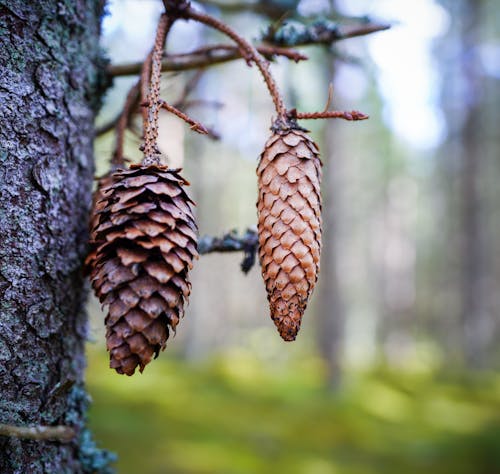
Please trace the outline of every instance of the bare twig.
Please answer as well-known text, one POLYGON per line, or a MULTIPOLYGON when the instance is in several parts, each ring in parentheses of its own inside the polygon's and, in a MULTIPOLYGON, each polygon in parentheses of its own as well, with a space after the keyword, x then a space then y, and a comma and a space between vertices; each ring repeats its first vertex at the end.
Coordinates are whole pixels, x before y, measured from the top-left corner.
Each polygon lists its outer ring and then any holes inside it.
POLYGON ((74 439, 76 435, 76 433, 74 429, 68 426, 56 425, 58 426, 17 426, 5 424, 0 424, 0 436, 15 437, 15 438, 35 440, 48 440, 53 441, 68 442, 74 439))
MULTIPOLYGON (((185 54, 170 55, 163 59, 162 64, 162 71, 183 71, 211 66, 224 63, 242 58, 240 50, 234 46, 224 45, 224 47, 201 48, 185 54)), ((258 46, 257 50, 267 58, 271 59, 277 56, 281 56, 286 57, 296 62, 309 58, 296 50, 274 46, 258 46)), ((110 76, 114 77, 132 75, 138 74, 141 70, 143 63, 139 62, 126 64, 109 66, 107 71, 110 76)))
MULTIPOLYGON (((261 45, 254 48, 265 57, 271 60, 278 56, 286 57, 297 62, 308 59, 308 57, 296 50, 277 46, 267 45, 261 45)), ((226 51, 237 52, 241 55, 241 49, 235 46, 228 44, 217 44, 213 45, 208 45, 197 49, 191 52, 178 54, 169 56, 170 58, 191 56, 197 54, 206 54, 210 55, 218 51, 226 51)))
POLYGON ((248 228, 243 236, 239 236, 235 230, 225 234, 221 237, 205 236, 201 237, 198 242, 198 250, 201 255, 214 252, 231 252, 244 251, 244 258, 241 264, 241 268, 244 273, 246 273, 254 266, 256 254, 258 247, 258 236, 256 230, 252 228, 248 228))
POLYGON ((365 120, 369 118, 369 116, 361 112, 355 110, 351 111, 332 111, 310 112, 299 112, 295 109, 287 111, 287 116, 291 119, 295 120, 314 119, 320 119, 339 118, 350 121, 356 121, 365 120))
POLYGON ((147 118, 144 129, 144 144, 143 148, 144 156, 142 163, 146 166, 160 163, 160 154, 157 143, 158 133, 158 115, 161 107, 160 98, 160 89, 161 63, 166 37, 170 29, 173 20, 169 18, 166 14, 162 14, 158 25, 151 61, 151 75, 149 83, 147 118))
POLYGON ((281 95, 276 82, 273 77, 269 69, 269 65, 267 61, 263 59, 253 45, 252 45, 239 35, 231 28, 226 24, 211 16, 200 12, 189 6, 183 11, 183 17, 194 20, 216 29, 230 38, 238 45, 243 55, 247 61, 251 61, 255 63, 262 75, 272 98, 279 119, 280 118, 285 118, 286 114, 286 109, 281 95))
POLYGON ((183 120, 190 125, 191 130, 201 134, 205 135, 209 133, 207 128, 202 125, 201 123, 190 117, 185 113, 181 111, 175 107, 169 104, 165 100, 160 100, 160 106, 166 110, 172 113, 183 120))
POLYGON ((384 31, 390 29, 391 25, 385 24, 369 23, 369 24, 350 27, 346 27, 342 28, 337 38, 332 41, 338 41, 350 38, 368 35, 377 32, 384 31))

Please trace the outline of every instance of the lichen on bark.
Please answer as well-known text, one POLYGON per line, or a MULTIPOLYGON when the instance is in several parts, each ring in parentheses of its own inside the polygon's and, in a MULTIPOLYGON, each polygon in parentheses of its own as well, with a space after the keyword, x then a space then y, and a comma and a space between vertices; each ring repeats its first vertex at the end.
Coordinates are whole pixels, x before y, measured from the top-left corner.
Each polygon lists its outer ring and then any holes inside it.
POLYGON ((81 267, 87 244, 87 219, 93 175, 93 122, 100 100, 103 84, 104 59, 98 44, 100 19, 104 2, 100 0, 72 0, 27 2, 23 0, 0 0, 0 230, 0 354, 0 422, 24 426, 70 424, 78 433, 77 439, 69 443, 30 441, 0 436, 0 473, 66 473, 109 472, 109 455, 95 450, 85 426, 86 398, 83 391, 84 345, 87 324, 84 309, 86 293, 81 267))

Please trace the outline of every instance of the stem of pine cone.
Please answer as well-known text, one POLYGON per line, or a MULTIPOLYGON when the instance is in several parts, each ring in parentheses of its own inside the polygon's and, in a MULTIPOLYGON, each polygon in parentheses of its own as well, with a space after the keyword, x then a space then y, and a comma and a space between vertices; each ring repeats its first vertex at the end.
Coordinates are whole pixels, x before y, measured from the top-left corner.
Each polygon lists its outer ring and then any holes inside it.
POLYGON ((197 11, 191 7, 183 11, 183 16, 194 20, 216 29, 230 38, 238 45, 243 56, 248 62, 253 61, 260 71, 263 77, 271 96, 279 119, 285 120, 286 116, 286 108, 278 88, 277 84, 272 75, 269 69, 269 62, 263 59, 260 55, 256 48, 239 35, 226 24, 211 16, 197 11))
POLYGON ((160 90, 161 64, 166 38, 173 21, 166 14, 162 14, 158 26, 153 50, 151 56, 151 71, 149 85, 149 91, 147 99, 148 106, 144 129, 144 143, 143 147, 144 157, 142 162, 144 166, 156 165, 160 164, 160 154, 157 143, 158 133, 158 117, 161 106, 160 99, 160 90))

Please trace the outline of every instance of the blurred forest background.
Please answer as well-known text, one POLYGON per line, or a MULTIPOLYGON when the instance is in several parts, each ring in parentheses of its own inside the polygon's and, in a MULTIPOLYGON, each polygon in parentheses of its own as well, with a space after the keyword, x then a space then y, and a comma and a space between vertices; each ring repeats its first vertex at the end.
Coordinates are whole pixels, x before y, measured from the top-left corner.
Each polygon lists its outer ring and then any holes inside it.
MULTIPOLYGON (((246 277, 239 269, 242 253, 201 256, 192 273, 193 290, 186 316, 158 360, 131 378, 117 375, 109 367, 104 345, 103 315, 96 300, 90 298, 91 334, 87 380, 92 397, 91 424, 101 445, 117 452, 119 473, 232 474, 272 473, 307 474, 419 473, 484 474, 500 473, 500 287, 500 33, 500 3, 495 0, 322 0, 226 1, 197 1, 195 5, 223 18, 246 37, 258 41, 267 27, 288 10, 288 20, 309 23, 319 18, 350 25, 373 19, 393 25, 390 30, 324 45, 300 48, 310 59, 297 64, 280 58, 272 67, 289 105, 308 112, 324 108, 330 82, 334 83, 334 109, 357 109, 371 116, 368 121, 354 123, 337 120, 304 123, 320 146, 323 161, 324 241, 320 278, 295 343, 281 341, 269 316, 264 286, 257 266, 246 277)), ((219 236, 233 228, 241 232, 256 223, 256 163, 271 126, 272 103, 256 70, 238 60, 202 72, 164 73, 162 95, 175 104, 187 83, 195 84, 189 96, 189 113, 221 134, 219 142, 195 135, 176 116, 161 116, 160 140, 173 165, 182 164, 196 202, 200 234, 219 236)), ((152 44, 161 0, 112 0, 104 19, 102 43, 114 65, 142 60, 152 44)), ((197 24, 178 21, 168 41, 168 53, 186 52, 208 43, 220 42, 222 37, 197 24)), ((107 95, 97 126, 102 126, 118 114, 135 77, 118 77, 107 95)), ((113 133, 106 133, 96 139, 97 174, 106 172, 113 147, 113 133)), ((126 156, 138 161, 140 140, 131 133, 127 138, 126 156)))

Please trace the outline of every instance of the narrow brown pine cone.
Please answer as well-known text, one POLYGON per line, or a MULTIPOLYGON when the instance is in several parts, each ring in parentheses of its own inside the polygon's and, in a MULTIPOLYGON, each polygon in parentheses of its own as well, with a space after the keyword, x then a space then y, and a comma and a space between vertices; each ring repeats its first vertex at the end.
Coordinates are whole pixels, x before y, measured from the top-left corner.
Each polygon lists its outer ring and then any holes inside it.
POLYGON ((321 244, 321 206, 320 185, 322 164, 317 146, 305 132, 297 129, 291 129, 284 131, 276 131, 267 142, 261 156, 257 170, 259 190, 257 205, 258 211, 259 256, 270 305, 271 316, 282 338, 286 341, 294 341, 300 328, 302 316, 306 308, 308 300, 318 278, 321 244))
POLYGON ((91 281, 96 294, 103 305, 108 307, 108 314, 105 321, 107 346, 110 356, 110 367, 123 374, 132 375, 138 365, 141 372, 147 364, 165 348, 170 329, 174 330, 183 314, 184 304, 190 292, 188 272, 197 256, 197 229, 191 209, 192 202, 182 186, 188 183, 175 170, 162 166, 148 166, 132 165, 129 170, 117 170, 111 176, 109 182, 99 189, 102 199, 95 203, 96 214, 90 240, 94 248, 87 261, 91 269, 91 281))

